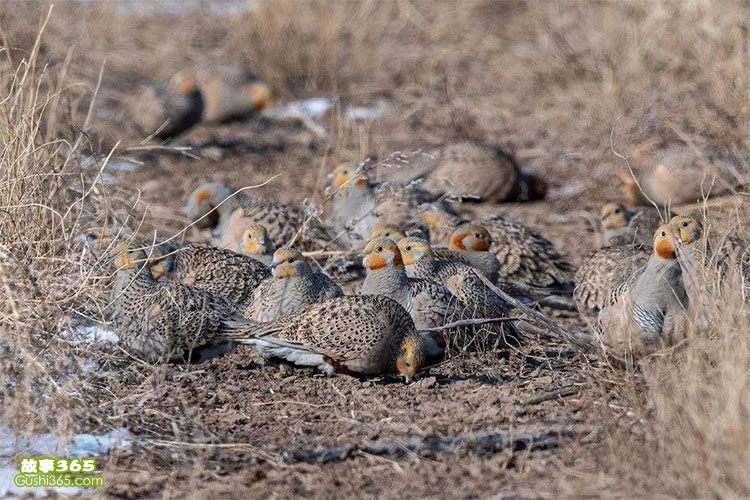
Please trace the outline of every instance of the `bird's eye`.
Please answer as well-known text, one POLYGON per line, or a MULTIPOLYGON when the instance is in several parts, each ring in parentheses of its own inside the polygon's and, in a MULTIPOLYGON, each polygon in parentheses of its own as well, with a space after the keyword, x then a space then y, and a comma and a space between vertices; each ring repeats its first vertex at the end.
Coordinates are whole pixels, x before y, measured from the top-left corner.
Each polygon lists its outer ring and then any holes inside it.
POLYGON ((662 231, 661 235, 662 237, 666 237, 666 232, 664 231, 662 231))
POLYGON ((390 237, 390 232, 387 232, 385 233, 384 234, 385 237, 390 237))
POLYGON ((410 362, 407 361, 405 364, 406 364, 406 367, 410 367, 411 366, 410 362))
POLYGON ((686 221, 682 223, 681 226, 681 227, 686 228, 687 228, 689 224, 688 225, 688 221, 687 223, 686 221))
POLYGON ((411 251, 412 247, 410 246, 406 246, 405 249, 407 251, 411 251))
POLYGON ((618 214, 622 211, 618 208, 614 210, 614 214, 618 214))
POLYGON ((479 233, 475 233, 474 237, 477 238, 482 238, 482 235, 479 233))
POLYGON ((290 258, 288 259, 287 260, 288 263, 293 263, 294 261, 294 259, 292 258, 290 258))
POLYGON ((378 252, 382 252, 383 250, 384 249, 380 246, 375 249, 377 253, 378 252))

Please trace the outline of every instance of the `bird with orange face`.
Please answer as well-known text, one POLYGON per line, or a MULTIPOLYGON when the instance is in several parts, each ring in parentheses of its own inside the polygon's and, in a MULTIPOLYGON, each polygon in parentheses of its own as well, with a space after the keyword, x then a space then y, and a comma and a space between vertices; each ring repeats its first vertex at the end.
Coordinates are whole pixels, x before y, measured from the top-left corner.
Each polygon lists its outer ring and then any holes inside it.
POLYGON ((381 225, 389 225, 403 227, 413 222, 411 214, 420 204, 437 199, 436 195, 411 185, 387 184, 375 184, 370 181, 365 170, 355 163, 344 163, 337 166, 332 173, 332 202, 331 222, 337 232, 346 232, 352 245, 361 247, 373 233, 374 229, 381 225))
POLYGON ((270 321, 290 314, 311 304, 317 303, 344 295, 341 288, 326 275, 318 272, 313 272, 306 258, 296 249, 284 247, 275 251, 271 265, 273 275, 261 283, 255 291, 252 303, 245 312, 245 316, 260 321, 270 321))
MULTIPOLYGON (((444 286, 433 281, 416 278, 408 278, 399 248, 391 239, 377 238, 370 241, 362 251, 363 265, 367 271, 367 275, 362 286, 361 293, 365 295, 383 295, 394 299, 409 312, 418 329, 430 328, 470 317, 463 304, 444 286)), ((439 355, 441 350, 435 345, 431 350, 431 355, 439 355)))
MULTIPOLYGON (((499 263, 498 276, 504 280, 541 288, 553 287, 562 290, 572 286, 574 269, 567 257, 555 248, 553 244, 534 231, 519 222, 511 221, 500 216, 474 221, 474 224, 482 226, 489 235, 490 239, 481 231, 477 232, 467 231, 466 221, 433 204, 427 204, 420 209, 420 216, 429 228, 430 240, 437 256, 438 245, 445 244, 468 259, 471 257, 483 259, 485 265, 493 267, 485 269, 491 273, 495 265, 488 257, 475 253, 471 255, 461 249, 460 244, 468 249, 464 238, 480 233, 481 238, 469 238, 469 245, 485 246, 489 240, 488 253, 492 254, 499 263), (462 230, 461 234, 455 233, 460 226, 462 230)), ((476 252, 481 251, 477 247, 470 250, 476 252)), ((475 267, 481 264, 469 261, 475 267)))
POLYGON ((185 210, 188 218, 197 228, 211 231, 211 244, 234 251, 238 249, 244 233, 250 226, 261 225, 266 228, 268 236, 277 248, 293 242, 297 245, 308 245, 315 241, 315 246, 335 244, 335 240, 323 223, 315 217, 306 217, 303 211, 291 206, 269 201, 261 197, 249 195, 243 192, 235 193, 230 187, 218 182, 209 182, 200 185, 189 195, 185 210))
POLYGON ((267 229, 261 225, 253 225, 243 232, 238 249, 238 253, 251 257, 259 261, 268 266, 270 266, 273 260, 273 256, 276 249, 272 240, 269 238, 267 229))
POLYGON ((624 320, 637 328, 646 342, 652 342, 658 339, 670 341, 674 336, 677 319, 683 316, 690 302, 684 285, 682 272, 677 256, 677 244, 670 225, 666 224, 659 227, 655 233, 653 243, 653 252, 645 268, 633 283, 623 283, 613 289, 610 302, 599 314, 599 320, 605 323, 619 318, 623 322, 623 317, 618 314, 624 311, 624 320))
POLYGON ((203 97, 195 81, 195 75, 189 71, 180 71, 173 76, 167 84, 157 84, 145 86, 135 99, 131 108, 132 116, 142 133, 149 136, 155 134, 157 138, 162 139, 170 138, 182 133, 200 121, 204 106, 203 97))

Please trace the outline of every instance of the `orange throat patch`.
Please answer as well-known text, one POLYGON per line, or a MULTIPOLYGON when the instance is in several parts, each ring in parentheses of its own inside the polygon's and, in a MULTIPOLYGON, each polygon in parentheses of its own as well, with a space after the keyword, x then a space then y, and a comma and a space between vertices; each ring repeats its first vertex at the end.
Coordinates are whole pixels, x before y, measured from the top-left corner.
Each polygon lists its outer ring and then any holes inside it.
POLYGON ((451 247, 457 249, 461 251, 465 251, 467 250, 463 242, 463 238, 467 236, 466 234, 460 234, 453 236, 451 239, 451 247))
POLYGON ((657 242, 655 249, 655 251, 660 258, 665 259, 672 260, 677 258, 676 249, 674 244, 672 240, 662 239, 657 242))

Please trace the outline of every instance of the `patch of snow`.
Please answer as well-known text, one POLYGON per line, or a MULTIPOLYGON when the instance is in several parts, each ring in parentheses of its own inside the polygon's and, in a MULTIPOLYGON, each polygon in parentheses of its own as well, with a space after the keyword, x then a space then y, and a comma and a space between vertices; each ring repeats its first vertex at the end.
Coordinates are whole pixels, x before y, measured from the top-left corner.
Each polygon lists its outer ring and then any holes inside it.
POLYGON ((55 493, 71 495, 76 494, 88 494, 93 493, 93 489, 71 487, 53 488, 40 487, 36 488, 18 488, 13 483, 13 477, 20 472, 18 463, 11 463, 11 457, 30 457, 40 458, 44 457, 87 458, 98 456, 106 453, 115 448, 126 448, 138 443, 126 428, 117 429, 102 435, 86 434, 76 434, 64 445, 59 436, 53 434, 23 435, 16 435, 9 426, 0 426, 0 461, 4 462, 0 469, 0 498, 12 495, 33 493, 35 497, 40 498, 55 493))
POLYGON ((59 334, 64 338, 70 340, 76 344, 88 344, 103 347, 112 344, 117 344, 119 341, 119 337, 113 330, 94 325, 79 325, 70 330, 65 330, 59 334))
POLYGON ((280 107, 269 110, 269 114, 278 118, 318 118, 323 116, 329 112, 333 107, 333 103, 329 99, 318 97, 298 101, 294 101, 280 107))
POLYGON ((111 161, 107 163, 106 168, 110 170, 119 171, 132 171, 138 169, 137 165, 129 162, 123 161, 111 161))
POLYGON ((383 110, 379 108, 361 107, 353 107, 346 110, 344 117, 351 120, 361 120, 376 119, 380 118, 383 114, 383 110))

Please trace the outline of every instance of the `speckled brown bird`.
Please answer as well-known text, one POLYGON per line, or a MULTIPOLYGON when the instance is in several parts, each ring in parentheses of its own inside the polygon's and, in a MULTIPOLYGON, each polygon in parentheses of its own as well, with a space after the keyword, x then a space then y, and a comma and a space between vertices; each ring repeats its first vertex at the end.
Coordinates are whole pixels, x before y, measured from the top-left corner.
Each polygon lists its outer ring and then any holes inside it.
MULTIPOLYGON (((430 244, 426 240, 415 237, 407 237, 397 242, 406 272, 409 277, 433 281, 444 285, 465 307, 472 317, 494 318, 507 316, 510 308, 509 304, 487 288, 477 276, 471 266, 455 260, 434 258, 430 244)), ((499 287, 508 293, 512 293, 503 286, 499 287)), ((511 324, 506 327, 511 328, 511 324)))
POLYGON ((636 275, 644 269, 651 253, 651 248, 638 245, 624 244, 605 247, 594 251, 584 259, 575 274, 575 287, 573 295, 580 310, 596 313, 606 305, 609 299, 611 291, 614 287, 626 281, 632 276, 636 275))
POLYGON ((273 260, 273 256, 276 249, 273 242, 268 235, 267 229, 261 225, 253 225, 244 231, 241 238, 238 253, 251 257, 259 261, 268 266, 270 266, 273 260))
POLYGON ((463 304, 454 297, 448 289, 438 283, 423 279, 408 277, 397 244, 391 240, 386 238, 377 238, 370 241, 362 252, 363 264, 367 271, 367 276, 362 286, 361 292, 366 295, 384 295, 392 298, 404 307, 412 316, 418 329, 439 326, 446 323, 469 317, 464 310, 463 304))
POLYGON ((314 367, 325 373, 344 372, 368 375, 400 373, 408 383, 423 368, 426 358, 423 339, 418 335, 409 313, 395 301, 387 297, 358 295, 341 297, 311 305, 288 316, 266 323, 235 323, 224 331, 225 338, 254 345, 265 359, 278 359, 299 366, 314 367))
POLYGON ((200 65, 196 70, 196 76, 204 101, 203 119, 207 122, 225 122, 238 119, 243 119, 268 107, 273 103, 273 94, 269 86, 254 75, 239 66, 213 63, 200 65))
POLYGON ((241 305, 248 305, 252 303, 255 289, 259 286, 262 281, 271 276, 271 271, 266 265, 250 257, 239 254, 230 250, 199 244, 189 244, 172 252, 153 266, 152 270, 157 269, 167 280, 179 282, 198 288, 204 289, 221 296, 241 305))
MULTIPOLYGON (((555 248, 553 244, 534 231, 519 222, 510 221, 500 216, 474 221, 474 223, 483 226, 491 235, 489 251, 493 253, 500 265, 498 273, 503 280, 516 282, 535 287, 564 289, 572 286, 574 269, 567 257, 555 248)), ((469 232, 453 233, 462 224, 467 224, 459 217, 451 214, 434 205, 425 205, 419 213, 428 226, 430 234, 430 242, 435 246, 448 243, 450 250, 461 250, 458 246, 462 239, 474 234, 469 232)), ((467 251, 461 251, 464 255, 468 257, 467 251)), ((477 266, 469 259, 470 264, 477 266)))
POLYGON ((165 139, 176 136, 190 128, 200 121, 204 107, 204 102, 202 94, 196 84, 194 75, 188 71, 180 71, 173 76, 167 84, 157 84, 145 86, 132 103, 131 110, 132 117, 143 134, 149 136, 154 134, 161 139, 165 139))
POLYGON ((306 258, 297 250, 287 247, 278 249, 274 254, 271 266, 274 275, 262 282, 255 292, 252 304, 245 313, 247 317, 260 321, 271 321, 290 314, 311 304, 343 296, 341 288, 326 275, 318 272, 313 272, 306 258))
POLYGON ((662 214, 652 207, 644 207, 635 210, 627 208, 624 204, 616 202, 605 203, 602 208, 600 216, 602 233, 602 247, 624 244, 636 244, 650 247, 654 231, 672 216, 669 212, 662 214))
POLYGON ((546 193, 547 185, 540 177, 524 174, 513 156, 499 148, 475 142, 461 142, 444 146, 429 154, 436 159, 436 167, 426 175, 423 186, 428 191, 447 194, 457 198, 477 198, 484 202, 527 201, 543 199, 546 193))
POLYGON ((673 146, 648 154, 635 170, 636 179, 633 178, 630 172, 620 174, 620 179, 624 185, 624 195, 629 205, 633 207, 650 204, 650 200, 661 206, 667 206, 688 203, 695 203, 710 195, 714 196, 726 192, 739 182, 731 176, 729 164, 721 160, 703 156, 692 148, 685 146, 673 146))
POLYGON ((322 223, 315 217, 307 218, 301 210, 287 205, 270 202, 262 198, 241 192, 231 196, 235 191, 223 184, 216 182, 210 182, 201 185, 190 194, 186 206, 186 213, 191 222, 195 222, 200 229, 208 229, 212 231, 212 243, 216 246, 233 250, 238 248, 243 234, 248 227, 255 225, 263 225, 276 248, 294 243, 296 247, 314 242, 316 247, 329 243, 334 239, 322 223))
POLYGON ((238 306, 230 300, 203 289, 171 281, 157 281, 153 279, 149 268, 143 266, 146 256, 144 252, 121 244, 115 252, 115 264, 118 269, 111 291, 111 299, 114 307, 112 316, 119 336, 124 345, 135 354, 149 361, 164 359, 183 359, 193 351, 223 342, 218 332, 226 327, 227 321, 241 318, 238 306))
POLYGON ((348 235, 350 243, 361 248, 366 243, 376 227, 385 224, 406 228, 413 222, 413 214, 417 207, 426 202, 436 200, 438 196, 412 185, 384 184, 373 184, 368 178, 366 173, 359 165, 352 163, 344 163, 336 167, 332 173, 333 204, 330 217, 334 228, 337 232, 345 231, 348 235))

